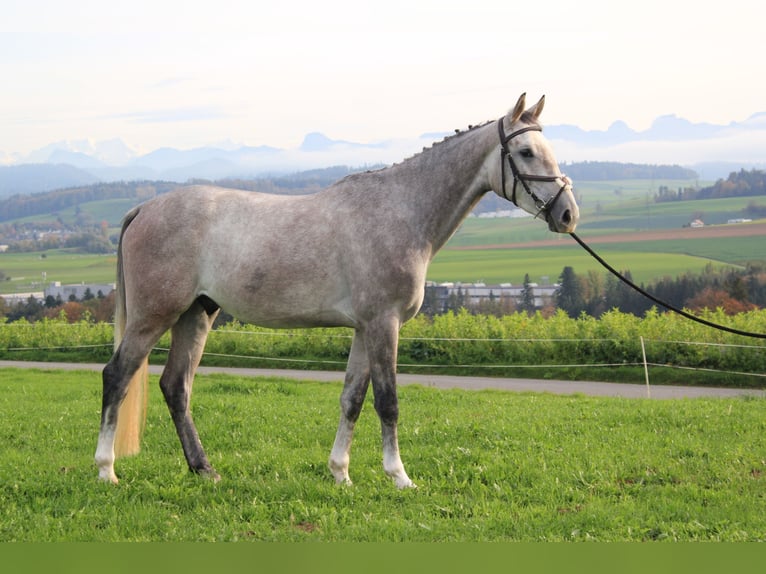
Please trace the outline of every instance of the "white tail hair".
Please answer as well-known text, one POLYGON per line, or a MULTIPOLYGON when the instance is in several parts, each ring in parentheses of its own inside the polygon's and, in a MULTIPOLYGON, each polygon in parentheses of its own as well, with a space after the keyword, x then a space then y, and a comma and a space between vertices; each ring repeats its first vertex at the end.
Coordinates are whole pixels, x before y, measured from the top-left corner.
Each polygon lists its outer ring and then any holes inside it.
MULTIPOLYGON (((119 407, 115 438, 114 452, 116 457, 133 455, 139 453, 141 438, 145 425, 148 394, 148 356, 130 380, 125 398, 119 407)), ((126 302, 122 255, 122 237, 128 225, 138 213, 138 208, 127 215, 123 223, 118 249, 117 276, 115 295, 115 318, 114 350, 118 349, 124 333, 126 320, 126 302)))

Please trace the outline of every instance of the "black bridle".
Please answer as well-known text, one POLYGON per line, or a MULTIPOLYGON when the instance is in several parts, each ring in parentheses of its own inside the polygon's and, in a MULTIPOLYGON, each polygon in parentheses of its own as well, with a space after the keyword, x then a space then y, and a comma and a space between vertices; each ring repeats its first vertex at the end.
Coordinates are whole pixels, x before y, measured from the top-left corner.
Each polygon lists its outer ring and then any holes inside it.
POLYGON ((543 131, 540 126, 532 125, 517 130, 506 136, 503 124, 504 118, 499 118, 498 123, 498 129, 501 147, 501 169, 502 193, 504 197, 518 207, 516 199, 517 182, 521 182, 524 189, 531 198, 539 211, 535 216, 536 217, 542 213, 546 221, 555 203, 563 192, 571 185, 571 180, 564 175, 556 176, 545 176, 521 173, 516 165, 508 148, 508 143, 515 137, 529 131, 543 131), (560 179, 563 183, 558 192, 546 201, 542 200, 528 185, 528 181, 549 182, 558 182, 560 179), (506 157, 514 178, 511 196, 509 197, 506 190, 505 175, 505 159, 506 157))

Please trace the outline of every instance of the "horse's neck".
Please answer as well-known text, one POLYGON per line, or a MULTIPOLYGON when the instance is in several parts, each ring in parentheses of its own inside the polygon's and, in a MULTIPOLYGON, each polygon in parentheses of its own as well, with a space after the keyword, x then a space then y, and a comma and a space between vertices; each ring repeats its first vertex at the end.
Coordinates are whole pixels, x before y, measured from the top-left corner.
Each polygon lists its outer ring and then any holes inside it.
POLYGON ((391 169, 391 177, 403 185, 397 185, 404 196, 400 200, 407 203, 409 214, 413 218, 412 225, 423 233, 423 241, 431 245, 431 257, 446 243, 485 192, 490 189, 489 176, 486 164, 492 151, 499 145, 493 123, 450 138, 391 169))

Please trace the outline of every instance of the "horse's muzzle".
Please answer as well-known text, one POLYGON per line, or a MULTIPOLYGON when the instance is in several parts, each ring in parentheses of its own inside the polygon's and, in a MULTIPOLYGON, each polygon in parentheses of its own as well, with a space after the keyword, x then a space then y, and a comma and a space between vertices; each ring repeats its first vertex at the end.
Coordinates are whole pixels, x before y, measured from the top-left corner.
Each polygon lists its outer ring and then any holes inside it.
POLYGON ((553 205, 547 215, 547 222, 550 230, 559 233, 570 233, 574 231, 579 220, 579 210, 570 186, 561 195, 553 205))

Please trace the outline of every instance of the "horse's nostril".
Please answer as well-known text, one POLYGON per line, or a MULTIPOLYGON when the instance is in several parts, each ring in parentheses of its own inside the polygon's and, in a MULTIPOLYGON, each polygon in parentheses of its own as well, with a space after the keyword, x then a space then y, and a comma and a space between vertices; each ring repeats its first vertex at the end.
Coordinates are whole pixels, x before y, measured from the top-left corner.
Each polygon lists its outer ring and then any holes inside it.
POLYGON ((562 215, 561 219, 564 224, 570 224, 572 219, 570 210, 566 209, 562 215))

